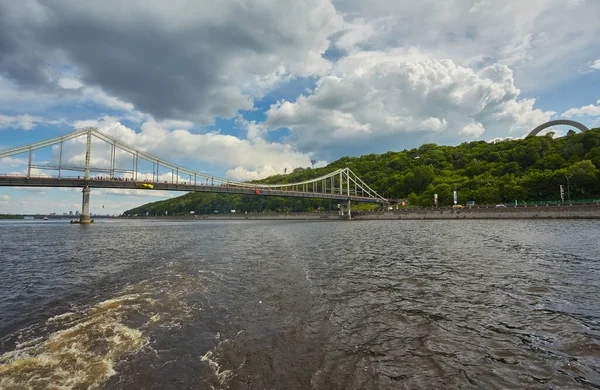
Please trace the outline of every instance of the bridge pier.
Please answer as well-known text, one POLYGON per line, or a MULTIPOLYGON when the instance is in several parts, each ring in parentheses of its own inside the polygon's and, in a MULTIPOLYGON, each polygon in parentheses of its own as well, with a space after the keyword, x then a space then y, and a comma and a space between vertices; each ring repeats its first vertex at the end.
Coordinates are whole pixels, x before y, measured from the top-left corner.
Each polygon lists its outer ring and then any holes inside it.
POLYGON ((344 208, 346 208, 347 218, 349 220, 351 220, 351 201, 349 200, 346 202, 341 202, 340 205, 340 216, 344 217, 346 215, 344 212, 344 208))
POLYGON ((91 222, 89 207, 90 197, 90 187, 86 186, 83 190, 82 211, 80 217, 80 224, 90 224, 91 222))

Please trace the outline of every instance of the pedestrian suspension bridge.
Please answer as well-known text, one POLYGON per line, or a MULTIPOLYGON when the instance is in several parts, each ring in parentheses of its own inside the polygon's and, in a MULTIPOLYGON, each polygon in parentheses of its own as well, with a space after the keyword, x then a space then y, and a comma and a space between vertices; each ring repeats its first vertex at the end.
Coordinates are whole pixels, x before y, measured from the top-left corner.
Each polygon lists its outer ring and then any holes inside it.
POLYGON ((90 223, 89 205, 91 188, 132 189, 220 193, 305 198, 330 199, 340 202, 341 215, 350 218, 351 202, 367 202, 388 205, 390 201, 381 196, 356 175, 348 168, 339 169, 325 175, 298 183, 262 184, 236 181, 195 171, 161 159, 127 144, 94 128, 90 127, 62 136, 10 149, 0 150, 0 164, 4 161, 9 163, 0 166, 15 166, 22 165, 23 171, 0 174, 0 186, 27 187, 67 187, 83 189, 82 212, 80 216, 80 223, 85 224, 90 223), (40 162, 34 161, 44 150, 48 158, 40 162))

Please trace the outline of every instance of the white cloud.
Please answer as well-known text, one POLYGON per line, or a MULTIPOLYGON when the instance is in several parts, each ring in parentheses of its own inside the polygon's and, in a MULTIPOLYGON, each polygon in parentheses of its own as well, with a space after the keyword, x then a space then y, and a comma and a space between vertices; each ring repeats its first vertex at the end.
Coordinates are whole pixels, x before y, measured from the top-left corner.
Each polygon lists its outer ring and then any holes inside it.
POLYGON ((460 132, 460 134, 467 136, 476 137, 478 137, 482 135, 485 131, 485 130, 482 124, 478 122, 477 122, 466 125, 460 132))
POLYGON ((377 33, 373 24, 367 22, 362 18, 358 18, 350 22, 345 22, 342 32, 335 43, 336 46, 343 49, 350 50, 356 49, 357 44, 366 42, 377 33))
POLYGON ((36 187, 11 187, 16 190, 34 193, 36 193, 36 195, 41 195, 45 194, 47 190, 46 188, 36 187))
POLYGON ((414 50, 390 50, 386 51, 355 53, 341 59, 331 71, 319 80, 313 94, 299 97, 295 102, 281 101, 268 110, 265 125, 271 128, 287 127, 293 132, 287 140, 299 146, 300 150, 333 149, 351 145, 367 145, 379 139, 386 139, 388 147, 407 145, 402 134, 415 139, 421 135, 436 133, 435 138, 443 140, 455 140, 483 136, 492 138, 509 132, 523 133, 548 120, 555 113, 542 111, 534 108, 535 99, 519 99, 520 91, 515 87, 512 71, 505 65, 491 65, 479 71, 457 65, 451 60, 427 59, 427 55, 414 50))
MULTIPOLYGON (((299 152, 289 144, 269 142, 262 138, 263 132, 261 125, 239 118, 237 124, 248 132, 248 140, 229 135, 213 132, 197 134, 185 129, 170 130, 161 124, 154 121, 143 122, 139 133, 123 125, 118 118, 107 116, 96 119, 75 122, 76 128, 93 125, 101 131, 139 149, 171 162, 190 160, 198 162, 207 162, 225 168, 227 177, 236 180, 255 179, 282 172, 286 168, 290 171, 297 167, 307 167, 311 165, 311 154, 299 152)), ((76 166, 83 166, 85 157, 85 136, 63 143, 63 162, 76 166)), ((106 168, 110 166, 110 146, 102 141, 94 138, 92 142, 92 153, 90 163, 91 167, 106 168)), ((122 151, 116 154, 116 168, 132 169, 132 155, 122 151)), ((52 162, 57 163, 59 149, 56 145, 52 150, 53 155, 52 162)), ((161 173, 160 181, 171 181, 170 173, 161 173)), ((139 177, 152 178, 151 168, 148 172, 140 172, 139 177)), ((187 181, 190 177, 181 176, 179 181, 187 181)))
POLYGON ((193 127, 194 123, 190 121, 180 120, 165 120, 160 122, 159 121, 159 125, 167 129, 188 129, 193 127))
POLYGON ((425 131, 438 132, 442 131, 446 129, 448 125, 446 118, 444 118, 441 120, 438 118, 430 117, 423 120, 417 125, 418 129, 424 130, 425 131))
MULTIPOLYGON (((157 200, 162 200, 177 197, 185 194, 186 192, 154 190, 132 189, 92 188, 90 195, 91 202, 90 205, 96 212, 101 213, 109 211, 119 213, 127 209, 133 208, 148 202, 153 202, 157 200)), ((64 193, 69 193, 69 198, 76 199, 81 197, 81 188, 74 188, 62 187, 54 190, 64 193)))
POLYGON ((598 52, 599 46, 600 26, 597 22, 600 9, 599 1, 563 0, 524 1, 520 0, 495 1, 491 0, 430 0, 410 1, 388 0, 369 1, 355 0, 335 0, 336 9, 348 20, 360 20, 360 24, 350 33, 340 35, 335 45, 345 47, 352 46, 364 36, 369 37, 359 45, 372 50, 386 50, 392 47, 415 47, 432 54, 434 58, 449 58, 459 65, 468 66, 485 66, 491 63, 500 63, 510 66, 516 73, 516 80, 520 88, 528 92, 542 90, 562 83, 577 76, 575 69, 588 61, 590 53, 598 52), (578 23, 564 23, 575 19, 578 23))
POLYGON ((17 129, 30 130, 36 126, 41 125, 60 125, 66 122, 63 120, 52 120, 45 118, 37 116, 33 116, 28 114, 18 115, 13 116, 0 114, 0 130, 10 128, 17 129))
POLYGON ((586 2, 586 0, 567 0, 567 7, 569 8, 573 8, 581 6, 585 4, 586 2))
POLYGON ((600 59, 598 59, 590 63, 589 67, 594 70, 600 70, 600 59))
POLYGON ((598 100, 595 105, 592 104, 578 108, 572 108, 563 113, 563 116, 569 118, 573 117, 592 116, 600 116, 600 100, 598 100))
POLYGON ((4 127, 29 130, 39 125, 64 125, 68 122, 62 119, 58 120, 45 118, 27 113, 33 107, 41 111, 48 111, 59 105, 63 106, 74 107, 91 103, 97 104, 102 107, 127 113, 129 119, 137 121, 147 116, 135 110, 133 105, 107 94, 99 87, 89 87, 82 85, 80 81, 73 78, 63 77, 56 80, 60 90, 43 89, 38 91, 31 89, 24 89, 15 83, 0 76, 0 110, 6 110, 24 113, 19 115, 0 115, 0 130, 4 127))
POLYGON ((171 198, 185 194, 186 193, 180 192, 173 192, 158 190, 129 189, 94 189, 93 193, 98 195, 101 197, 107 194, 118 196, 135 197, 141 198, 150 197, 156 197, 164 199, 171 198))
POLYGON ((70 77, 65 77, 67 76, 59 78, 58 83, 61 88, 66 89, 78 89, 84 86, 84 85, 78 78, 70 77))
POLYGON ((3 157, 5 158, 0 159, 0 169, 9 169, 26 165, 28 164, 28 160, 23 158, 7 157, 3 157))
POLYGON ((123 2, 119 0, 106 0, 102 5, 74 0, 50 1, 25 0, 16 7, 6 2, 0 2, 0 34, 9 50, 1 52, 0 73, 10 82, 38 93, 47 92, 60 100, 76 96, 116 109, 128 111, 137 110, 158 119, 192 120, 198 124, 211 124, 215 117, 233 118, 239 110, 253 110, 254 98, 283 80, 324 74, 332 65, 323 55, 330 45, 329 37, 343 27, 343 20, 329 0, 266 0, 249 4, 237 1, 210 2, 192 2, 177 0, 167 3, 155 1, 123 2))
POLYGON ((106 94, 101 88, 97 87, 83 87, 82 90, 82 95, 78 98, 85 101, 93 102, 112 109, 130 112, 134 111, 134 106, 132 103, 126 102, 116 97, 106 94))

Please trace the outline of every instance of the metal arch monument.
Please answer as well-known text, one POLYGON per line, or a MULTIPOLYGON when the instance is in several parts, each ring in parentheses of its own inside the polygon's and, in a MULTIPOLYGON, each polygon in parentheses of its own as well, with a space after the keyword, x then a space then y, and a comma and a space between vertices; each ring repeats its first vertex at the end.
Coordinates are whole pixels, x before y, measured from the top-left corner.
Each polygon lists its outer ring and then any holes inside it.
POLYGON ((553 120, 545 123, 539 126, 534 129, 528 134, 526 138, 528 138, 536 135, 545 129, 553 126, 560 125, 565 125, 572 126, 578 129, 582 132, 590 131, 588 127, 576 121, 563 119, 558 120, 553 120))
POLYGON ((62 136, 10 149, 0 150, 0 159, 23 154, 28 154, 27 172, 16 174, 0 174, 0 186, 33 187, 58 187, 83 188, 82 212, 80 216, 80 223, 85 224, 90 223, 90 188, 139 189, 236 194, 328 199, 339 201, 342 216, 347 215, 350 220, 351 202, 367 202, 387 205, 391 202, 380 195, 348 168, 341 168, 327 174, 311 179, 294 183, 266 184, 243 182, 218 177, 186 168, 159 158, 90 127, 62 136), (72 161, 66 157, 63 148, 64 144, 77 138, 85 138, 81 144, 85 144, 85 161, 83 165, 72 165, 72 161), (52 147, 52 157, 44 164, 33 163, 33 151, 47 147, 52 147), (96 147, 91 147, 93 139, 104 145, 105 158, 100 160, 91 158, 100 154, 96 147), (139 166, 140 161, 152 165, 152 173, 142 173, 139 166), (53 171, 58 173, 54 176, 49 174, 39 175, 32 174, 32 169, 53 171), (160 168, 170 172, 169 179, 160 178, 160 168), (65 172, 82 172, 76 177, 65 176, 65 172), (129 160, 127 169, 116 162, 129 160), (344 215, 344 207, 348 211, 344 215), (104 165, 97 162, 104 161, 104 165))

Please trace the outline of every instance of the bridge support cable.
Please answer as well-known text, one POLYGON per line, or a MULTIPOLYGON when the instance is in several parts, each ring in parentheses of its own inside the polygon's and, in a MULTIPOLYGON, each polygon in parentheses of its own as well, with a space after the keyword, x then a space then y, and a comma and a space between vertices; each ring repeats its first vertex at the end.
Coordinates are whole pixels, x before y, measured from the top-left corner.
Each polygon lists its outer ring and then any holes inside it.
POLYGON ((348 173, 347 172, 346 179, 347 195, 350 196, 350 177, 348 173))
POLYGON ((60 180, 61 174, 62 161, 63 149, 63 143, 61 140, 60 145, 59 158, 58 173, 58 177, 60 180))
POLYGON ((82 130, 60 137, 58 137, 43 141, 31 144, 9 149, 4 150, 0 151, 0 158, 10 157, 11 156, 27 152, 31 149, 35 151, 36 150, 41 148, 58 144, 62 141, 63 142, 79 137, 85 134, 87 134, 87 130, 82 130))
MULTIPOLYGON (((92 129, 88 127, 87 131, 86 148, 85 160, 84 177, 86 180, 89 179, 90 167, 91 148, 92 134, 92 129)), ((88 204, 89 202, 89 192, 88 194, 88 204)))
POLYGON ((115 143, 113 143, 111 144, 110 171, 110 177, 113 178, 115 177, 114 173, 115 169, 116 147, 115 143))
POLYGON ((28 180, 31 176, 32 160, 32 150, 33 149, 29 148, 28 161, 28 167, 27 176, 28 180))

